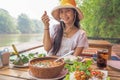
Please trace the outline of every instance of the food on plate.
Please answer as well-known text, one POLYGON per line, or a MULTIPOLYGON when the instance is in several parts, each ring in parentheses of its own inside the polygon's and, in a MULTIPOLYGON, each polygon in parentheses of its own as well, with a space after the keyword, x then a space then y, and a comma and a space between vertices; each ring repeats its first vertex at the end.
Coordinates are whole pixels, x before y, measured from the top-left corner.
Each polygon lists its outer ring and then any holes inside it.
POLYGON ((54 78, 59 75, 62 70, 63 72, 64 66, 65 64, 63 59, 60 60, 56 62, 53 61, 59 58, 58 57, 54 57, 50 56, 48 57, 36 58, 29 61, 29 69, 31 73, 34 77, 45 79, 54 78))
POLYGON ((45 57, 47 55, 43 54, 33 53, 29 53, 28 55, 24 54, 17 54, 19 55, 12 57, 14 58, 10 58, 10 62, 11 60, 12 64, 16 65, 20 65, 18 66, 26 64, 30 61, 29 60, 40 57, 45 57))
POLYGON ((105 75, 102 71, 96 70, 95 70, 91 67, 92 61, 93 60, 88 60, 84 62, 74 62, 73 65, 67 64, 66 63, 65 68, 67 68, 69 72, 67 76, 66 76, 64 80, 103 80, 103 79, 105 75))
POLYGON ((12 62, 14 65, 23 65, 27 63, 28 63, 29 59, 27 56, 23 55, 20 56, 20 55, 15 58, 17 59, 13 59, 12 62))
POLYGON ((101 71, 99 70, 92 70, 91 73, 90 77, 92 77, 90 79, 94 78, 93 79, 95 78, 101 80, 103 80, 105 74, 101 71))
POLYGON ((69 56, 64 57, 64 61, 69 64, 72 64, 76 61, 82 61, 83 58, 79 56, 67 55, 69 56))
POLYGON ((31 59, 43 57, 47 56, 46 55, 45 53, 41 53, 35 52, 37 53, 30 53, 28 54, 28 58, 31 59))
POLYGON ((32 65, 39 67, 48 68, 58 66, 62 64, 60 61, 55 62, 54 60, 44 60, 37 62, 32 65))
POLYGON ((70 79, 68 80, 103 80, 104 76, 103 78, 104 74, 104 73, 98 70, 91 70, 90 72, 90 76, 89 76, 83 71, 76 71, 72 73, 70 73, 70 79))

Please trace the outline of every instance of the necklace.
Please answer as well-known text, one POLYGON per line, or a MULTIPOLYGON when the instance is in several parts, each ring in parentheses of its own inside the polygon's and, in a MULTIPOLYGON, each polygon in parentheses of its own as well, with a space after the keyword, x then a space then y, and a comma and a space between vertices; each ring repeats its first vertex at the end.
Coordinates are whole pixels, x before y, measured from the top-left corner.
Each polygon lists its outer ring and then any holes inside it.
POLYGON ((69 29, 69 30, 66 31, 66 27, 65 29, 63 22, 62 24, 63 30, 63 35, 64 37, 68 37, 70 32, 71 32, 74 27, 72 23, 72 25, 69 29))
POLYGON ((66 31, 65 27, 63 30, 64 30, 63 35, 64 37, 68 37, 70 32, 71 32, 74 27, 71 27, 70 29, 66 31))

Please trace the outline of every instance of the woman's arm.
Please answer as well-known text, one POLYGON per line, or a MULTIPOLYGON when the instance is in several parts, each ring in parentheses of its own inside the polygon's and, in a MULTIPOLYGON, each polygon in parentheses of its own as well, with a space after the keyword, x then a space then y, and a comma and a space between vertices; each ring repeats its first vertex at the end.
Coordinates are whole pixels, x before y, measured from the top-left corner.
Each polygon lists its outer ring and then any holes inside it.
POLYGON ((74 54, 72 55, 79 56, 80 56, 84 48, 88 48, 89 46, 87 37, 85 31, 81 30, 81 32, 77 42, 78 42, 76 47, 75 50, 74 54))
POLYGON ((41 18, 44 24, 44 31, 43 42, 44 48, 47 52, 51 49, 52 45, 52 42, 50 37, 49 26, 49 20, 50 22, 49 15, 48 17, 46 10, 41 18))
POLYGON ((45 29, 44 32, 43 42, 44 48, 47 52, 50 50, 52 46, 52 42, 50 36, 49 29, 45 29))
POLYGON ((74 54, 72 55, 76 56, 80 56, 84 48, 85 47, 77 47, 75 50, 74 54))

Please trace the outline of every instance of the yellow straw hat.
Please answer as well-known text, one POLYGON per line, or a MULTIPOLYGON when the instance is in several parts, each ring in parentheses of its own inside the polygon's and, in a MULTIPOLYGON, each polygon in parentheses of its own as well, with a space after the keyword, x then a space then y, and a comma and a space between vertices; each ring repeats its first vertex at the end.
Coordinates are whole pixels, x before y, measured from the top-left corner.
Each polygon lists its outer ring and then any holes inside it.
POLYGON ((76 6, 75 0, 61 0, 60 5, 54 8, 51 13, 54 18, 58 21, 60 21, 60 16, 59 9, 64 8, 71 8, 75 9, 78 13, 79 15, 79 19, 82 20, 83 19, 83 15, 80 9, 77 7, 76 6))

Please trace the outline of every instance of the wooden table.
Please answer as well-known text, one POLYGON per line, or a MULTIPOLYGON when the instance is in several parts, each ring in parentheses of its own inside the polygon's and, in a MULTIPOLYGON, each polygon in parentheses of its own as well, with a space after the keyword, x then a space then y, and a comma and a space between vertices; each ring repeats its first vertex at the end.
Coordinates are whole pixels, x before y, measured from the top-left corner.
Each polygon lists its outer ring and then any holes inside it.
MULTIPOLYGON (((0 70, 0 80, 34 80, 36 79, 32 79, 34 78, 30 76, 28 72, 29 69, 27 68, 18 68, 6 66, 7 67, 5 67, 1 69, 0 70)), ((110 77, 110 80, 120 80, 120 71, 114 69, 108 66, 107 68, 108 72, 108 76, 110 77)), ((91 65, 96 69, 97 69, 96 65, 91 65)))
POLYGON ((108 49, 109 56, 109 60, 111 58, 112 48, 112 44, 109 42, 105 40, 88 40, 89 46, 91 48, 99 48, 108 49))

